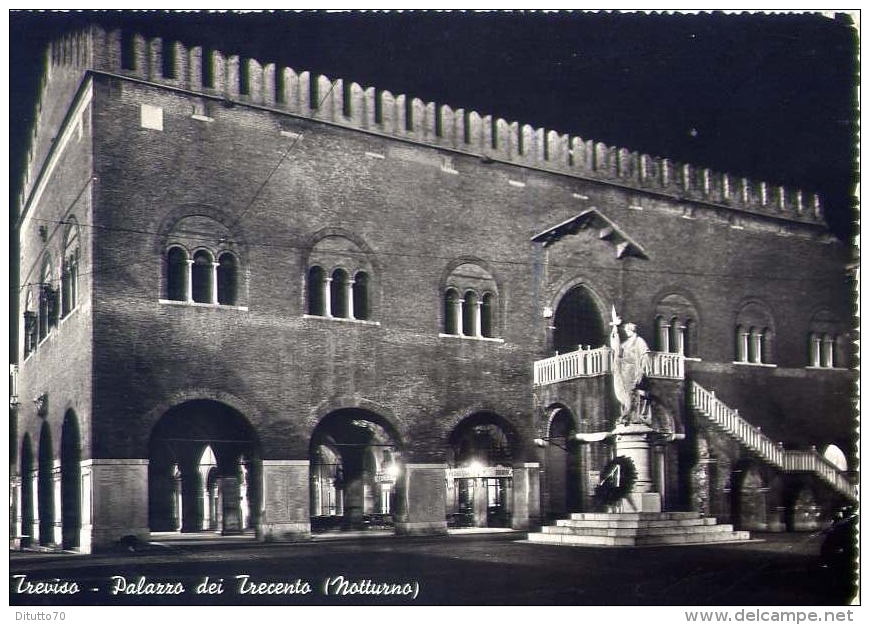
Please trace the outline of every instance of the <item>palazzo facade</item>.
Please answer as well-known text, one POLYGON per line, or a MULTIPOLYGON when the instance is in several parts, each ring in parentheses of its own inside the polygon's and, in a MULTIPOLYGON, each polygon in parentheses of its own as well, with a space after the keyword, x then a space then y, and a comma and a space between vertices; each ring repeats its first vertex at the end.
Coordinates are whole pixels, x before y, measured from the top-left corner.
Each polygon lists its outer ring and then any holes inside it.
POLYGON ((611 429, 620 411, 611 386, 610 322, 612 311, 633 322, 650 347, 652 414, 664 436, 651 470, 665 509, 702 511, 746 529, 810 529, 854 495, 856 455, 851 344, 852 311, 848 251, 826 228, 818 196, 723 174, 305 72, 95 27, 55 42, 49 50, 19 212, 21 345, 13 370, 12 545, 53 546, 88 552, 158 532, 247 532, 263 540, 301 539, 320 531, 381 527, 403 534, 445 534, 450 527, 489 526, 529 529, 573 511, 594 510, 592 491, 613 450, 604 443, 580 443, 575 434, 611 429))

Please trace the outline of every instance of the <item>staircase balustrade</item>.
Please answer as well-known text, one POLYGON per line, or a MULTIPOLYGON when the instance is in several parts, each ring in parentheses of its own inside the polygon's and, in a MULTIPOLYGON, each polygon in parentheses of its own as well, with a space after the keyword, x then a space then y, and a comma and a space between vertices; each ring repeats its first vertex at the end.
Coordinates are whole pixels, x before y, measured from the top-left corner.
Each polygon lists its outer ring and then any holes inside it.
POLYGON ((760 428, 754 426, 740 416, 737 410, 732 409, 716 397, 714 392, 705 389, 695 382, 690 381, 691 406, 698 412, 705 416, 727 433, 738 439, 740 443, 760 456, 766 462, 782 470, 790 472, 809 472, 814 473, 838 491, 851 499, 855 498, 855 488, 838 468, 829 462, 814 449, 810 451, 796 450, 787 450, 762 433, 760 428))

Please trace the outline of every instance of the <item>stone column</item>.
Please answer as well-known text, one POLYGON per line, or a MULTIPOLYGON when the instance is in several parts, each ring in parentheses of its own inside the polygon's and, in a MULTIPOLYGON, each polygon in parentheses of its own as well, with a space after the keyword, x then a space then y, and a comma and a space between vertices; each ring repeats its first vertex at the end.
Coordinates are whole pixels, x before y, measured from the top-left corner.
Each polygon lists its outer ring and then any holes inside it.
POLYGON ((661 323, 659 327, 659 346, 661 351, 665 352, 669 352, 670 340, 670 327, 667 322, 663 319, 661 319, 661 323))
POLYGON ((821 367, 821 338, 815 335, 813 335, 811 339, 811 365, 815 367, 821 367))
POLYGON ((105 549, 117 544, 120 539, 131 535, 145 542, 150 538, 148 515, 148 459, 94 459, 82 461, 82 535, 79 549, 83 554, 105 549))
POLYGON ((452 303, 454 309, 453 326, 450 330, 450 333, 456 335, 462 335, 463 316, 464 314, 463 310, 464 300, 458 296, 452 303))
POLYGON ((628 426, 618 426, 614 431, 616 443, 616 455, 629 457, 633 462, 637 473, 637 478, 628 497, 622 502, 623 512, 661 512, 661 494, 654 492, 651 471, 651 448, 648 437, 655 432, 649 426, 632 424, 628 426))
POLYGON ((62 473, 60 460, 55 460, 51 475, 52 479, 52 489, 54 517, 53 522, 53 534, 52 543, 59 546, 63 546, 62 499, 62 473))
POLYGON ((331 288, 332 277, 325 277, 322 283, 323 314, 325 317, 332 317, 331 288))
POLYGON ((738 345, 738 362, 750 362, 749 353, 749 336, 750 336, 748 332, 741 332, 739 336, 738 345))
POLYGON ((478 337, 482 337, 482 299, 479 298, 475 300, 474 323, 473 332, 473 336, 478 337))
POLYGON ((27 527, 30 538, 30 544, 33 546, 39 546, 41 537, 39 529, 40 525, 39 514, 40 516, 39 495, 39 476, 38 469, 34 469, 29 478, 31 482, 32 498, 31 496, 33 516, 30 528, 27 527))
POLYGON ((309 464, 311 463, 307 460, 262 460, 262 503, 263 507, 257 532, 258 540, 263 541, 284 541, 310 537, 309 464))
POLYGON ((821 365, 828 368, 834 367, 833 346, 834 342, 832 338, 828 336, 824 336, 822 343, 822 352, 821 365))
POLYGON ((10 480, 10 549, 16 550, 21 548, 21 537, 23 533, 22 522, 22 482, 20 476, 16 475, 11 475, 10 480))
POLYGON ((757 364, 763 362, 762 339, 762 335, 760 331, 756 331, 751 333, 751 343, 750 350, 751 356, 750 361, 757 364))
POLYGON ((513 467, 513 474, 511 528, 525 530, 531 527, 540 525, 540 463, 525 463, 513 467))
POLYGON ((211 262, 212 269, 211 276, 211 304, 218 304, 218 272, 219 262, 211 262))
POLYGON ((186 261, 187 265, 187 268, 185 286, 185 299, 187 303, 193 303, 192 286, 192 274, 194 262, 193 258, 186 261))
POLYGON ((345 283, 345 296, 346 302, 347 318, 351 319, 355 319, 354 308, 353 286, 355 282, 353 277, 348 276, 347 280, 345 283))
POLYGON ((433 463, 431 464, 405 464, 397 480, 397 510, 396 533, 403 535, 442 535, 447 533, 445 502, 445 493, 446 463, 433 463))

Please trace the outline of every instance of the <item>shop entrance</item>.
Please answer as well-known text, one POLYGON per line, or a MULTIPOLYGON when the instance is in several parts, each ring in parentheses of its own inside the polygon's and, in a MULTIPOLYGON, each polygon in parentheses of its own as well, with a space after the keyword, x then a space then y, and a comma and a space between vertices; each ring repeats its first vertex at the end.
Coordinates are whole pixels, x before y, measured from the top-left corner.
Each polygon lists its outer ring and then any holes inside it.
POLYGON ((311 526, 312 532, 370 529, 394 529, 396 482, 401 471, 401 456, 398 436, 388 422, 377 414, 360 409, 340 409, 323 418, 312 436, 310 448, 310 478, 311 526))
POLYGON ((467 418, 456 427, 451 435, 446 476, 446 498, 448 527, 510 527, 512 518, 513 488, 514 430, 500 417, 491 413, 479 413, 467 418))

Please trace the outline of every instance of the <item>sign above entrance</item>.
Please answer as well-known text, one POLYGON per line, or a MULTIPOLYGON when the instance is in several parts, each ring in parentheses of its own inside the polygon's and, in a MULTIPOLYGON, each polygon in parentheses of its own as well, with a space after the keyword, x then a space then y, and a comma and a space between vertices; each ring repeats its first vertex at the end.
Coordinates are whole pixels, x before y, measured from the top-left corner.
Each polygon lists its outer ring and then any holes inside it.
POLYGON ((446 469, 446 476, 448 480, 455 479, 486 478, 508 478, 512 477, 512 467, 490 466, 488 467, 458 467, 446 469))

